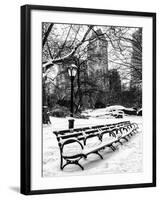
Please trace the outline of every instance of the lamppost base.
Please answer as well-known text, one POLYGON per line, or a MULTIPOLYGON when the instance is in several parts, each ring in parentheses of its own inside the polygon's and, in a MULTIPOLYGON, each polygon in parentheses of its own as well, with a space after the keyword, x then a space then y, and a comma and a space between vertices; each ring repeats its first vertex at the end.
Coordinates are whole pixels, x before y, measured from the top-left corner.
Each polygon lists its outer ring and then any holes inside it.
POLYGON ((69 124, 69 129, 73 129, 74 127, 74 121, 76 120, 72 119, 70 119, 68 120, 69 124))

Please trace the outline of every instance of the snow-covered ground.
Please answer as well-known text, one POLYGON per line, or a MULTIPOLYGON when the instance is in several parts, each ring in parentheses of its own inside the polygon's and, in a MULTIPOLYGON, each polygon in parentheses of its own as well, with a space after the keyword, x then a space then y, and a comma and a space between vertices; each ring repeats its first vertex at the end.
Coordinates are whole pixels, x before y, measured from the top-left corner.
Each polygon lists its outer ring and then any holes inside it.
POLYGON ((143 137, 142 124, 142 117, 136 116, 126 116, 122 119, 111 119, 90 117, 89 119, 75 119, 75 128, 89 126, 93 126, 103 124, 107 124, 114 123, 127 120, 138 123, 139 127, 139 130, 137 134, 131 137, 129 141, 124 143, 122 146, 118 144, 117 148, 118 149, 114 152, 108 148, 100 152, 104 159, 102 161, 97 155, 93 154, 89 155, 86 160, 82 159, 80 161, 85 170, 81 170, 78 166, 74 165, 69 165, 62 170, 60 170, 60 154, 58 144, 56 137, 52 132, 55 130, 59 130, 68 129, 68 118, 61 118, 51 117, 52 125, 43 125, 43 160, 42 164, 43 172, 43 177, 64 176, 70 176, 98 174, 109 173, 123 173, 128 172, 126 173, 142 172, 143 168, 143 162, 142 141, 143 137))

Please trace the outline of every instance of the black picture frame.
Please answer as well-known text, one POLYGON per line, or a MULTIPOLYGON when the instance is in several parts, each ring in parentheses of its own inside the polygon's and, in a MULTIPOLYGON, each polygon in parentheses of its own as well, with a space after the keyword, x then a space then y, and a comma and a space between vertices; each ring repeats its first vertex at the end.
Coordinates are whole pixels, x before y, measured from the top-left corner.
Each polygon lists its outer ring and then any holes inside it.
POLYGON ((56 193, 73 192, 103 190, 135 188, 150 187, 156 187, 156 13, 127 11, 94 9, 84 8, 61 7, 38 5, 25 5, 21 7, 21 175, 20 188, 21 193, 27 195, 56 193), (66 188, 43 190, 31 190, 31 116, 31 83, 31 47, 31 11, 33 10, 57 11, 72 12, 87 13, 102 14, 113 15, 134 16, 151 17, 153 23, 152 32, 153 36, 152 41, 153 53, 152 51, 153 61, 152 65, 153 69, 153 75, 152 73, 153 82, 153 98, 152 96, 153 104, 152 110, 153 129, 152 136, 153 140, 152 145, 153 146, 152 153, 152 170, 152 183, 129 184, 123 185, 117 185, 86 187, 70 188, 66 188))

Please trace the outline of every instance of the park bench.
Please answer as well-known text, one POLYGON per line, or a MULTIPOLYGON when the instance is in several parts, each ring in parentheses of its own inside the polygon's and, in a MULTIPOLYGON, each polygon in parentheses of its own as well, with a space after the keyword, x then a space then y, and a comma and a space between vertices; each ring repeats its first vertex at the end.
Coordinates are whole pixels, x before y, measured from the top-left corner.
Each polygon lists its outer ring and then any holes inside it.
POLYGON ((121 140, 125 140, 128 141, 128 138, 132 136, 133 134, 137 132, 138 126, 136 123, 130 123, 130 121, 125 121, 123 122, 103 125, 87 127, 74 129, 70 129, 59 131, 55 131, 53 132, 56 136, 58 143, 60 151, 60 168, 62 169, 66 166, 70 164, 75 164, 79 166, 82 170, 84 169, 82 165, 79 162, 82 158, 86 159, 88 155, 92 154, 96 154, 102 159, 103 159, 102 155, 100 153, 101 150, 106 148, 107 147, 111 148, 114 152, 117 148, 113 145, 117 143, 123 144, 121 140), (77 145, 76 148, 78 148, 77 152, 73 152, 73 149, 75 150, 75 146, 71 151, 70 152, 65 150, 66 145, 74 144, 73 143, 77 145), (87 141, 95 137, 99 140, 90 147, 87 146, 87 141), (65 164, 63 164, 64 162, 65 160, 65 164))

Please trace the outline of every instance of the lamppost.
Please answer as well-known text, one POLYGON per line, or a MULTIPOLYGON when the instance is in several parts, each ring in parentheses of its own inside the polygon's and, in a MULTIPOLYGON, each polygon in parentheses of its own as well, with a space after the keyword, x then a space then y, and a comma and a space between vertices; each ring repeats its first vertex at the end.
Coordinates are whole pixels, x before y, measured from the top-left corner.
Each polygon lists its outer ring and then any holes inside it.
MULTIPOLYGON (((70 111, 70 117, 73 117, 73 90, 74 92, 73 82, 77 72, 77 66, 74 64, 73 64, 69 66, 68 69, 68 73, 70 77, 71 83, 71 96, 70 111)), ((69 128, 73 128, 74 126, 74 119, 70 119, 69 122, 69 128)))

